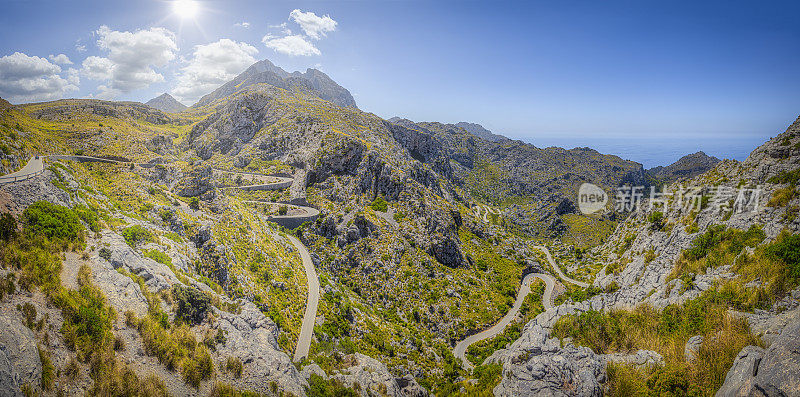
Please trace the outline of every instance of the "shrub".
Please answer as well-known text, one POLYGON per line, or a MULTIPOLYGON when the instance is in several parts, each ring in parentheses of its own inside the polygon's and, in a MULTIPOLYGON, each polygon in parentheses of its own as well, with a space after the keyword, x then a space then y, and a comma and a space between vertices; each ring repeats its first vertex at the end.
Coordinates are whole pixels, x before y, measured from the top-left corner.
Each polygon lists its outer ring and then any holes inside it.
POLYGON ((769 258, 782 261, 787 267, 789 276, 796 279, 800 279, 800 235, 795 235, 786 233, 782 233, 774 243, 765 248, 765 255, 769 258))
POLYGON ((311 396, 327 397, 329 396, 344 397, 357 397, 358 395, 355 391, 346 387, 342 382, 332 378, 326 380, 326 379, 316 374, 312 373, 308 381, 309 385, 305 393, 311 396))
POLYGON ((651 224, 651 229, 654 230, 661 230, 663 227, 663 222, 664 216, 663 212, 657 211, 655 211, 648 216, 648 220, 651 224))
POLYGON ((114 310, 107 302, 101 291, 91 283, 91 276, 88 266, 82 265, 78 277, 79 290, 62 289, 54 299, 55 305, 61 309, 64 320, 61 330, 67 346, 75 350, 79 359, 86 360, 104 348, 112 346, 114 338, 111 331, 113 322, 116 318, 114 310))
POLYGON ((168 223, 174 218, 174 213, 171 211, 166 209, 162 209, 159 213, 160 217, 161 218, 163 222, 168 223))
POLYGON ((100 232, 101 229, 98 215, 96 211, 85 206, 79 204, 74 207, 75 213, 88 225, 90 230, 94 232, 100 232))
POLYGON ((110 261, 111 257, 111 252, 109 248, 105 247, 104 247, 99 250, 99 257, 105 259, 106 261, 110 261))
POLYGON ((52 241, 59 242, 63 244, 70 244, 74 243, 83 244, 84 240, 83 229, 79 216, 73 211, 65 207, 44 201, 40 201, 32 204, 26 208, 22 215, 26 230, 34 234, 42 234, 52 241))
POLYGON ((371 204, 371 208, 376 211, 382 212, 386 212, 388 209, 388 204, 385 199, 381 196, 378 196, 371 204))
POLYGON ((192 197, 189 201, 189 207, 193 210, 199 210, 200 206, 199 202, 199 198, 195 197, 192 197))
POLYGON ((171 268, 173 267, 172 261, 170 257, 164 253, 155 249, 144 251, 144 256, 153 260, 157 262, 165 265, 171 268))
POLYGON ((185 287, 178 284, 173 286, 172 292, 174 297, 177 302, 178 306, 176 313, 176 317, 188 323, 195 324, 201 323, 205 317, 205 315, 210 306, 211 298, 194 287, 185 287))
POLYGON ((50 357, 49 353, 44 350, 40 347, 37 347, 40 360, 42 368, 41 379, 41 386, 43 390, 48 391, 52 389, 54 383, 55 373, 55 368, 50 357))
POLYGON ((286 215, 288 212, 288 207, 285 205, 280 205, 278 209, 278 214, 281 215, 286 215))
POLYGON ((559 319, 553 329, 553 335, 560 338, 572 337, 576 344, 590 347, 598 353, 627 352, 638 349, 654 350, 664 357, 665 363, 664 367, 639 368, 620 365, 609 367, 608 395, 618 396, 637 395, 712 395, 721 385, 727 372, 740 350, 746 345, 761 345, 760 341, 751 334, 747 321, 729 314, 727 307, 713 291, 709 290, 698 298, 681 305, 671 305, 660 311, 647 306, 641 306, 631 310, 619 310, 606 313, 588 311, 578 315, 568 315, 559 319), (687 340, 694 335, 704 335, 705 340, 693 362, 687 362, 684 353, 684 347, 687 340))
POLYGON ((240 359, 233 357, 228 357, 226 361, 225 367, 227 371, 232 373, 236 378, 240 378, 242 374, 243 370, 243 365, 240 359))
POLYGON ((122 235, 129 246, 134 247, 143 242, 152 241, 154 238, 151 232, 145 228, 139 225, 133 225, 123 230, 122 235))
POLYGON ((17 222, 11 214, 7 213, 3 213, 0 217, 0 240, 6 241, 6 242, 16 237, 17 233, 17 222))

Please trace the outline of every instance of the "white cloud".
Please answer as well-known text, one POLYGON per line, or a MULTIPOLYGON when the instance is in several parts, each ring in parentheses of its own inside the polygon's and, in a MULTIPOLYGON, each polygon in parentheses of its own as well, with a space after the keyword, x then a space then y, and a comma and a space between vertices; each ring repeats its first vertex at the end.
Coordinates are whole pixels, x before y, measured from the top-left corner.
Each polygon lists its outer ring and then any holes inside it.
POLYGON ((114 63, 110 60, 106 58, 94 56, 90 56, 85 59, 82 64, 82 71, 85 76, 93 80, 110 80, 113 76, 114 63))
POLYGON ((230 80, 257 61, 254 57, 258 52, 256 48, 248 44, 227 39, 222 39, 216 42, 195 46, 193 55, 186 66, 181 69, 181 73, 178 78, 178 82, 172 93, 178 100, 188 103, 194 103, 202 96, 212 91, 230 80))
POLYGON ((76 43, 75 48, 76 51, 81 53, 86 51, 86 46, 81 44, 77 44, 76 43))
POLYGON ((68 56, 62 53, 63 54, 54 55, 50 54, 48 58, 53 62, 57 64, 61 64, 72 65, 73 63, 69 58, 68 56))
POLYGON ((146 87, 152 84, 164 81, 164 76, 155 71, 154 67, 163 67, 173 60, 178 49, 174 33, 164 28, 151 28, 147 30, 138 30, 134 32, 112 30, 106 26, 102 26, 95 32, 99 37, 97 41, 98 47, 106 52, 106 57, 89 57, 83 63, 82 72, 91 79, 105 81, 99 88, 101 93, 97 97, 111 99, 123 93, 146 87))
POLYGON ((250 23, 245 21, 242 22, 234 24, 234 27, 239 27, 244 28, 246 29, 250 27, 250 23))
POLYGON ((261 41, 269 48, 271 48, 277 52, 292 56, 302 56, 321 55, 321 52, 310 42, 302 35, 293 35, 277 38, 267 34, 261 41))
POLYGON ((295 9, 290 14, 290 18, 295 21, 310 38, 317 40, 322 37, 326 36, 327 32, 331 32, 336 30, 337 22, 328 15, 321 17, 312 12, 303 12, 299 9, 295 9))
POLYGON ((305 34, 292 34, 292 30, 288 28, 286 22, 276 25, 268 25, 270 29, 280 29, 281 33, 280 37, 272 34, 267 34, 262 38, 262 42, 268 47, 280 53, 292 56, 304 56, 321 55, 320 50, 313 44, 312 40, 319 40, 327 35, 328 32, 332 32, 336 30, 337 22, 327 15, 321 17, 312 12, 304 12, 298 9, 294 9, 290 14, 290 19, 297 23, 305 34))
POLYGON ((63 71, 58 65, 51 63, 47 59, 35 56, 29 56, 23 53, 17 52, 11 55, 0 57, 0 96, 15 103, 53 100, 62 98, 67 92, 76 91, 80 82, 78 76, 70 70, 66 79, 59 75, 63 71))

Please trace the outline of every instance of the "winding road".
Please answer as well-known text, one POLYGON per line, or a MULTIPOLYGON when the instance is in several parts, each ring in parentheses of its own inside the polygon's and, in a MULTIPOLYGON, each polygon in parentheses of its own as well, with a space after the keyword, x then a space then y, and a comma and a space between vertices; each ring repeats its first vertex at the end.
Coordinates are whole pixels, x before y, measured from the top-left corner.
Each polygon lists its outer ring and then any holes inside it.
MULTIPOLYGON (((474 367, 466 357, 466 351, 469 346, 477 342, 494 337, 502 332, 506 326, 510 324, 519 312, 526 296, 531 292, 530 285, 534 277, 545 281, 545 289, 542 300, 544 309, 548 310, 552 308, 552 296, 556 281, 553 277, 547 274, 539 273, 533 273, 527 275, 523 280, 514 305, 504 317, 497 323, 491 327, 479 333, 472 335, 461 341, 454 347, 453 353, 456 358, 461 359, 462 367, 470 372, 474 367)), ((572 279, 566 276, 557 265, 553 259, 547 247, 543 246, 533 246, 535 248, 543 251, 550 265, 560 278, 567 282, 577 285, 583 288, 587 288, 589 284, 572 279)))
POLYGON ((43 158, 42 156, 36 156, 31 158, 23 168, 15 172, 6 175, 0 176, 0 184, 11 183, 26 180, 36 176, 42 173, 44 169, 43 158))
POLYGON ((531 292, 531 284, 534 278, 539 278, 545 282, 545 289, 543 297, 543 305, 545 310, 552 308, 552 294, 556 281, 552 276, 541 273, 533 273, 527 275, 523 280, 514 304, 507 314, 497 323, 489 328, 476 334, 472 335, 461 341, 454 347, 453 352, 455 357, 461 359, 462 367, 468 371, 473 369, 472 363, 467 359, 465 354, 468 347, 473 344, 479 341, 491 338, 499 334, 512 322, 519 312, 526 296, 531 292))
POLYGON ((318 277, 313 262, 307 249, 300 240, 293 236, 287 236, 292 243, 298 250, 300 254, 306 274, 308 282, 308 297, 302 325, 293 361, 298 362, 307 357, 309 352, 314 327, 316 320, 316 314, 320 297, 320 286, 318 277))
POLYGON ((544 252, 548 261, 553 269, 558 275, 561 279, 565 280, 565 281, 583 288, 588 288, 589 284, 571 278, 565 275, 557 265, 553 259, 547 247, 545 246, 534 246, 534 248, 538 249, 544 252))
MULTIPOLYGON (((320 296, 320 288, 319 279, 307 248, 295 236, 287 236, 300 254, 308 282, 308 297, 301 330, 295 352, 294 361, 299 361, 308 356, 313 333, 320 296)), ((23 168, 15 172, 0 177, 0 185, 26 180, 41 174, 44 170, 44 156, 36 156, 31 158, 23 168)), ((59 160, 71 160, 85 162, 121 163, 120 161, 90 156, 52 155, 51 158, 59 160)), ((268 220, 274 220, 315 217, 319 215, 319 211, 313 207, 293 206, 304 210, 304 214, 296 215, 273 216, 268 220)), ((270 176, 278 179, 277 182, 256 186, 269 188, 273 186, 279 189, 285 188, 294 181, 290 178, 275 176, 270 176)), ((185 203, 179 200, 181 207, 188 207, 185 203)), ((282 204, 280 203, 258 202, 264 204, 282 204)))

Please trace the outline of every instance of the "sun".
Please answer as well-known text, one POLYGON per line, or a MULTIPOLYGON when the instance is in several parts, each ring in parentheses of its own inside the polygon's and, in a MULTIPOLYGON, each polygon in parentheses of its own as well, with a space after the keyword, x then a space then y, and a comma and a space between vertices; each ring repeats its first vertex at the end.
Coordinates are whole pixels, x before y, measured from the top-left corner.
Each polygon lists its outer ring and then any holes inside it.
POLYGON ((175 0, 172 4, 173 12, 177 15, 182 19, 190 19, 194 18, 198 11, 199 7, 197 1, 189 0, 175 0))

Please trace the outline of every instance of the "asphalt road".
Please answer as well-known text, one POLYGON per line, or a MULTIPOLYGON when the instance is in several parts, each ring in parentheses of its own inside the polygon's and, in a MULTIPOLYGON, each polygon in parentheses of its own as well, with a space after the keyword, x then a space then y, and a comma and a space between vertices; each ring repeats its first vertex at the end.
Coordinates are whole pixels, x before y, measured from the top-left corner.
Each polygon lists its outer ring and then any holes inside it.
POLYGON ((308 295, 306 308, 300 333, 293 361, 298 362, 308 356, 315 323, 317 309, 320 297, 320 289, 319 280, 313 263, 306 247, 295 236, 288 236, 292 244, 297 248, 302 260, 308 283, 308 295))
POLYGON ((545 310, 551 309, 552 294, 555 284, 555 279, 549 275, 538 273, 533 273, 527 275, 523 280, 513 307, 509 311, 500 321, 491 327, 479 333, 472 335, 461 341, 456 345, 453 351, 455 357, 461 359, 462 367, 468 370, 472 370, 473 366, 466 357, 465 352, 470 345, 482 340, 491 338, 501 333, 505 327, 512 322, 519 312, 526 296, 531 292, 530 286, 534 278, 538 278, 544 281, 546 286, 543 297, 543 305, 545 310))

